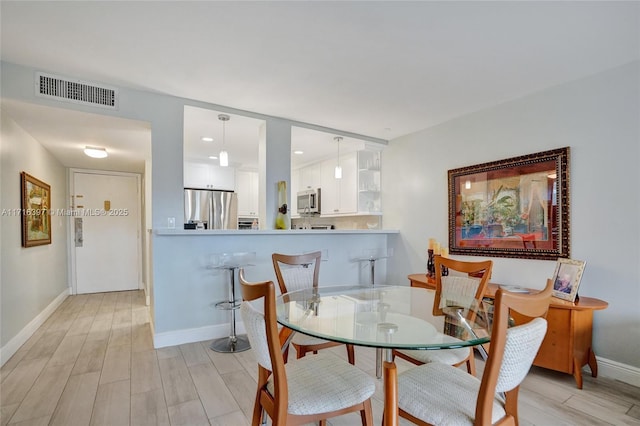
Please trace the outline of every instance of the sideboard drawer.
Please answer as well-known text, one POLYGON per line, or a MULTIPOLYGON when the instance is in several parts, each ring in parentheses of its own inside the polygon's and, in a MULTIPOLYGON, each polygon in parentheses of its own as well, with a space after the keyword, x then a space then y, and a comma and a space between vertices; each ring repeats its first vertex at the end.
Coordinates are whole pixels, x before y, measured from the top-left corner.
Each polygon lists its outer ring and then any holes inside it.
POLYGON ((571 321, 571 311, 563 309, 549 309, 546 319, 548 325, 547 332, 537 355, 534 361, 534 365, 568 373, 573 372, 573 360, 571 350, 571 335, 570 331, 571 321))

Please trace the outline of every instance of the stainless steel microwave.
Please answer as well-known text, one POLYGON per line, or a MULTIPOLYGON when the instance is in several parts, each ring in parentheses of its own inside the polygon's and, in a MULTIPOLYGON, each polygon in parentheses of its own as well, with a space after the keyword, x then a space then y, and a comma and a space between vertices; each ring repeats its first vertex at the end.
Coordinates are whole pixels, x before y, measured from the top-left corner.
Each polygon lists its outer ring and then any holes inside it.
POLYGON ((319 214, 321 210, 321 192, 320 188, 301 191, 297 192, 297 210, 298 214, 302 215, 307 214, 319 214))

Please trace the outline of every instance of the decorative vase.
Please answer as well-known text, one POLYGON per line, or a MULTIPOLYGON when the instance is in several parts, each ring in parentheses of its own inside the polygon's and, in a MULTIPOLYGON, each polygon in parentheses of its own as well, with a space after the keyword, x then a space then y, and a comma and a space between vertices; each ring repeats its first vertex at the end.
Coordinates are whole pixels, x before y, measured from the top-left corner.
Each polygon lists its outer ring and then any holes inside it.
POLYGON ((279 229, 286 230, 290 229, 291 222, 287 202, 286 181, 280 181, 277 183, 278 191, 278 212, 276 218, 276 222, 275 229, 279 229))

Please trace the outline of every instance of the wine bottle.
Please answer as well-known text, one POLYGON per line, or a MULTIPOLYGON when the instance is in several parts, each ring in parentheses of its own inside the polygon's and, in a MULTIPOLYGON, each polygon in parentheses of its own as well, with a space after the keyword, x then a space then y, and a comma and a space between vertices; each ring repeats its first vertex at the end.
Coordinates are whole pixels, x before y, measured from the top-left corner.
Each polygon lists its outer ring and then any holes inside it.
POLYGON ((278 189, 278 212, 276 218, 276 224, 275 228, 278 229, 289 230, 291 224, 287 201, 286 181, 279 181, 277 185, 278 189))

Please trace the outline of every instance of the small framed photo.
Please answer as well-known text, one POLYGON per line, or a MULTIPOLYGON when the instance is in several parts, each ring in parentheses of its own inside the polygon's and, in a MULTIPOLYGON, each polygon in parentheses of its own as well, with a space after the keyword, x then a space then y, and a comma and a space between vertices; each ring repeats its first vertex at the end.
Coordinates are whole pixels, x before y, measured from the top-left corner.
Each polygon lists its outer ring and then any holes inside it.
POLYGON ((553 279, 554 284, 553 295, 555 297, 573 302, 575 301, 582 276, 585 266, 585 261, 559 258, 556 267, 553 279))

